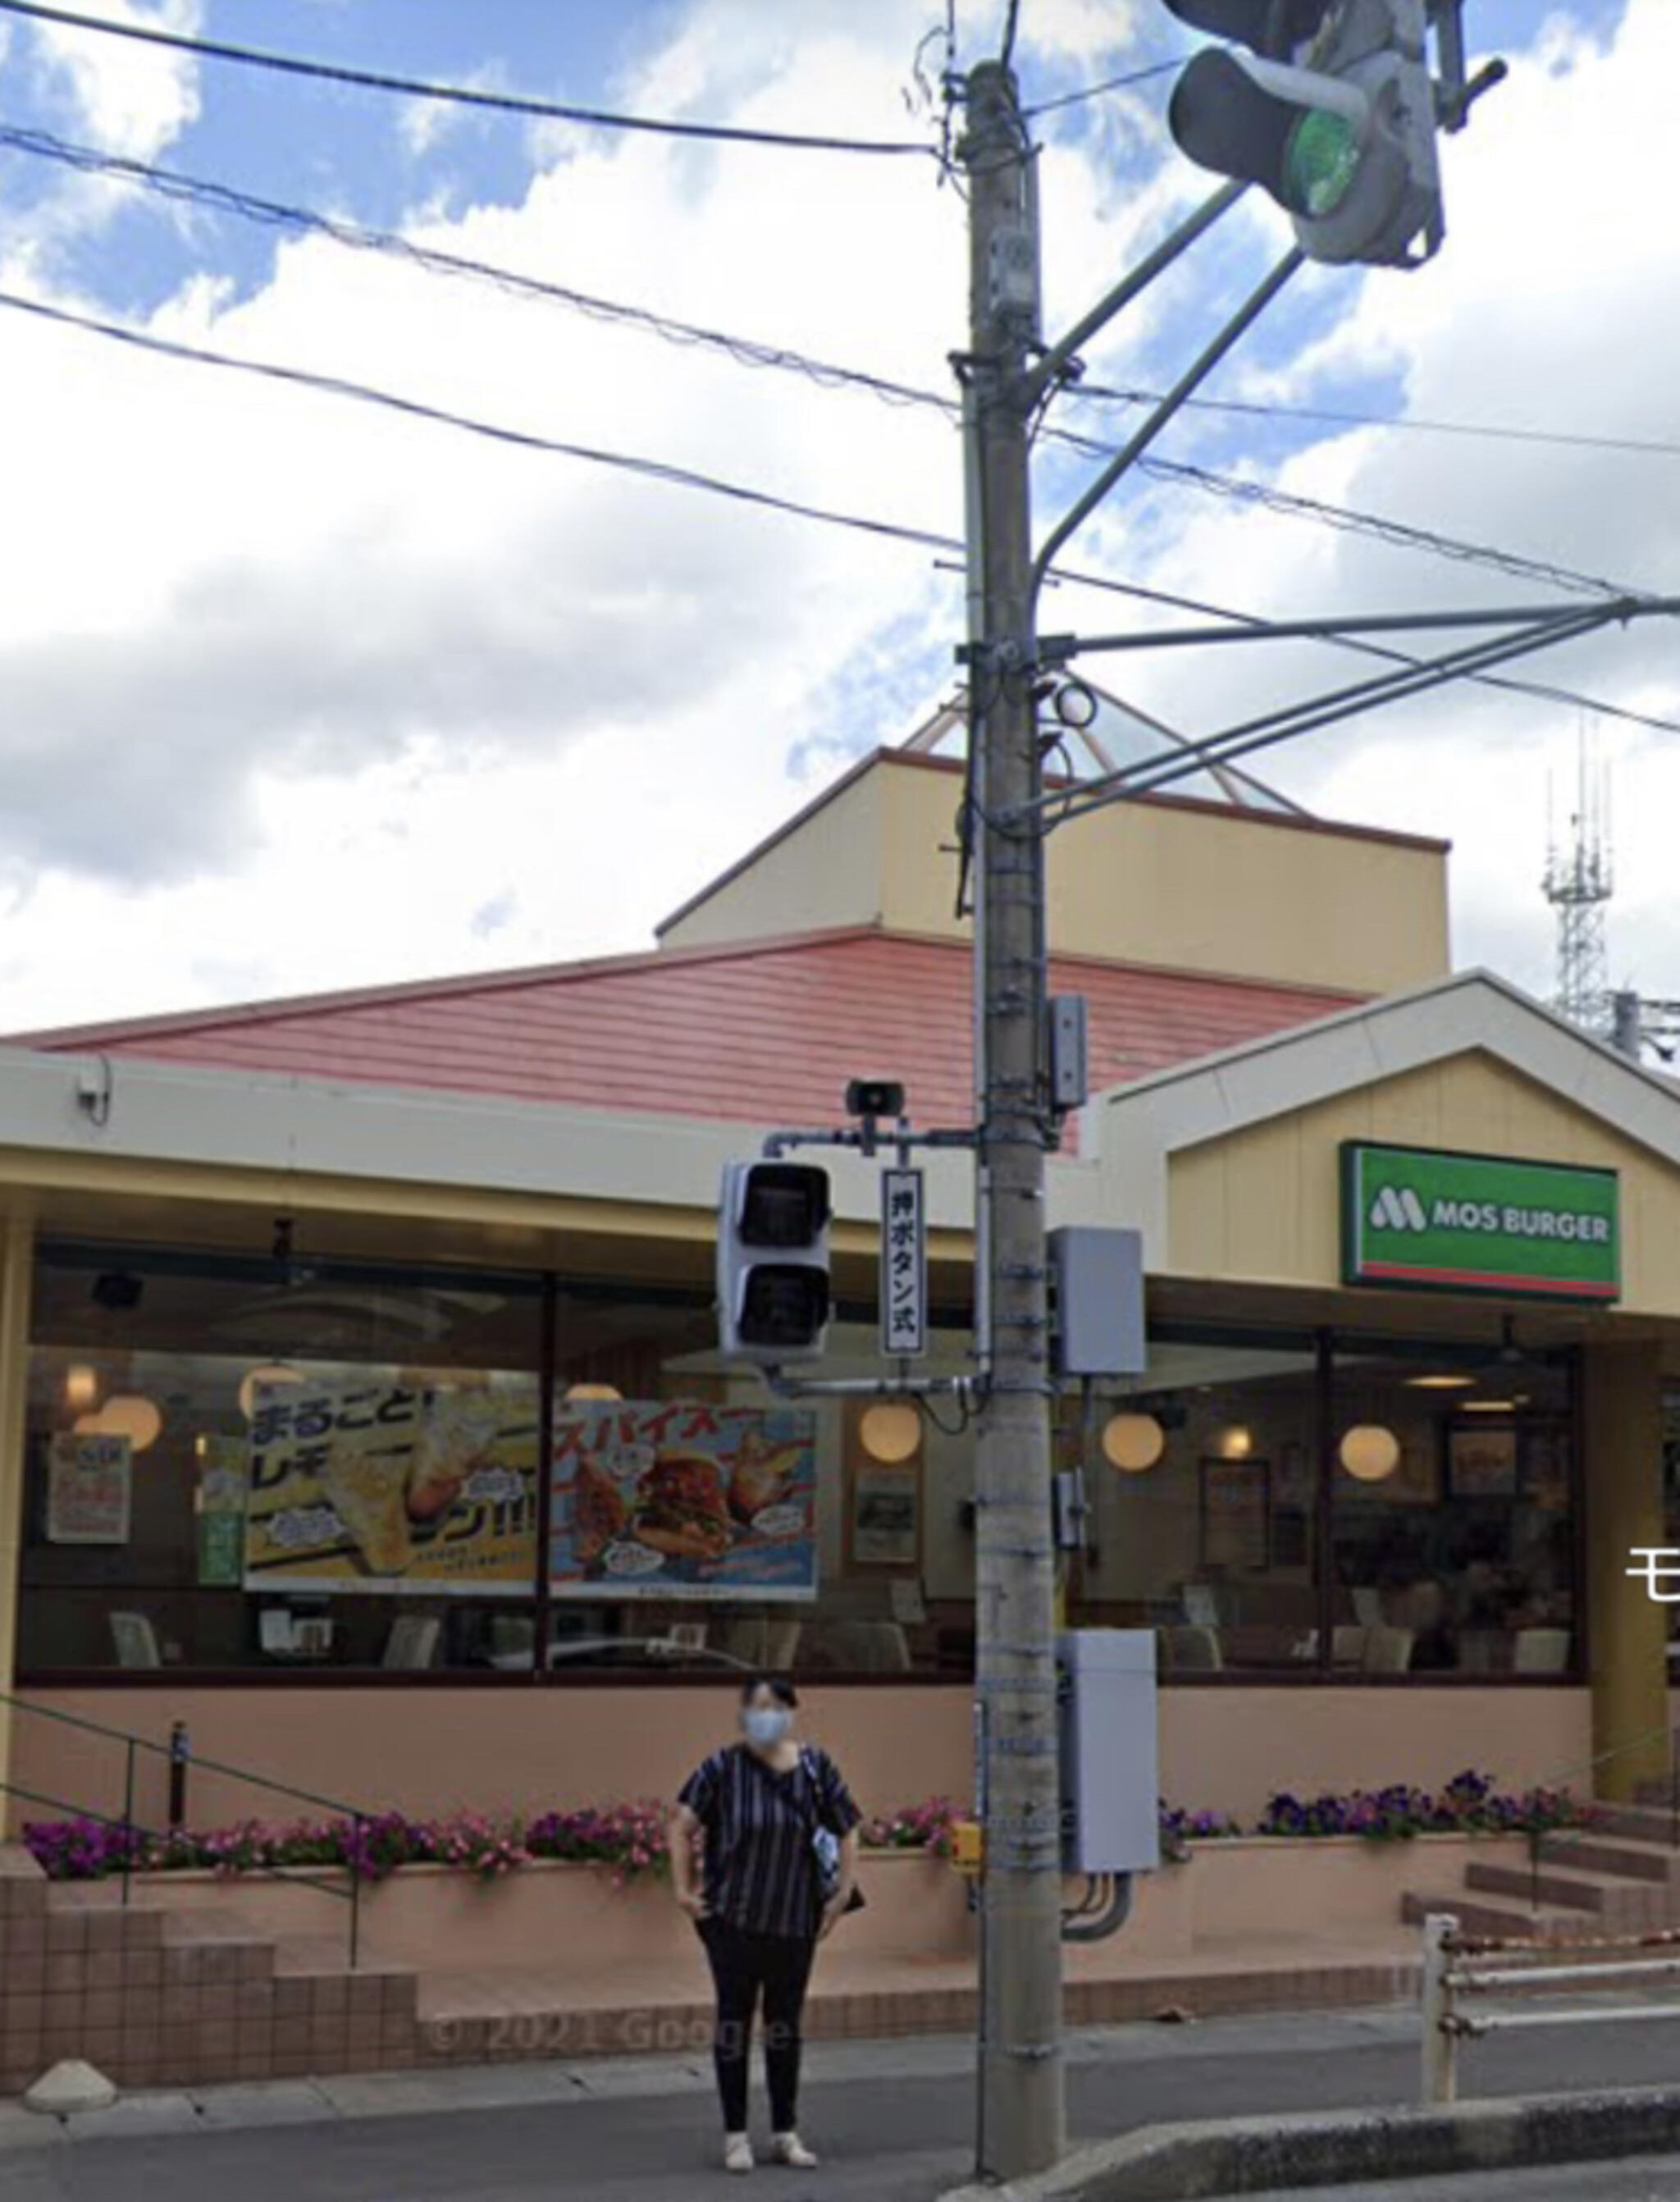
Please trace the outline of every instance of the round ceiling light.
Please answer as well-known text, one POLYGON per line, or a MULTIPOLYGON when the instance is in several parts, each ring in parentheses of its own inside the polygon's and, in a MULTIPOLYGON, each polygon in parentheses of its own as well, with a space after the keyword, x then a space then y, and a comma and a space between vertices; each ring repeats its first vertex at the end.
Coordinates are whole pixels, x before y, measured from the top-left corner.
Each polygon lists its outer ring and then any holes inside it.
POLYGON ((1115 1414, 1105 1423, 1101 1440, 1103 1454, 1112 1466, 1126 1474, 1142 1474, 1152 1469, 1161 1460, 1166 1446, 1166 1433, 1161 1424, 1153 1414, 1126 1411, 1115 1414))
POLYGON ((162 1433, 164 1417, 155 1402, 142 1394, 116 1394, 109 1398, 92 1422, 99 1434, 126 1436, 135 1454, 150 1448, 162 1433))
POLYGON ((1369 1484, 1383 1481, 1394 1474, 1401 1460, 1401 1445, 1393 1431, 1377 1424, 1351 1427, 1342 1438, 1338 1452, 1342 1468, 1354 1480, 1369 1484))
POLYGON ((894 1464, 910 1461, 920 1449, 922 1440, 921 1416, 916 1406, 897 1402, 881 1402, 868 1407, 859 1422, 859 1439, 864 1451, 874 1462, 894 1464))

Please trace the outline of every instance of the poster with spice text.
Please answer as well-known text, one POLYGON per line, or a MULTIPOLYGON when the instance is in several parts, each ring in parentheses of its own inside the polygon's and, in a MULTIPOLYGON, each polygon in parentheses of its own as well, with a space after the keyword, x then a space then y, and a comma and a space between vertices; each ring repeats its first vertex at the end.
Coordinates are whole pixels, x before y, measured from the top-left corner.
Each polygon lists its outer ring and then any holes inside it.
POLYGON ((248 1590, 530 1596, 535 1587, 539 1451, 537 1387, 417 1387, 373 1381, 260 1386, 251 1426, 244 1579, 248 1590))
POLYGON ((726 1407, 693 1402, 615 1402, 565 1410, 555 1430, 551 1589, 554 1596, 621 1599, 793 1601, 814 1599, 818 1583, 814 1420, 807 1410, 726 1407))

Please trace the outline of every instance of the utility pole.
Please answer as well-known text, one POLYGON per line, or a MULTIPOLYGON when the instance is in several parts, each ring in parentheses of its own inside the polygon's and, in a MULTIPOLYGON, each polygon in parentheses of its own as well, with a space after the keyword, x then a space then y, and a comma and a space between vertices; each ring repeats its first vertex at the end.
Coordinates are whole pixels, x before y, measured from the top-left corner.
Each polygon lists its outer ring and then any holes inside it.
POLYGON ((977 1326, 981 1394, 976 1463, 977 1780, 984 1850, 980 1887, 979 2173, 1006 2181, 1047 2169, 1060 2158, 1066 2138, 1061 2028, 1061 1860, 1046 1237, 1044 839, 1036 808, 1042 779, 1036 708, 1028 366, 1038 346, 1039 250, 1036 176, 1012 70, 990 61, 969 74, 962 161, 968 175, 971 220, 971 342, 964 364, 971 640, 971 787, 965 834, 976 852, 977 1326))

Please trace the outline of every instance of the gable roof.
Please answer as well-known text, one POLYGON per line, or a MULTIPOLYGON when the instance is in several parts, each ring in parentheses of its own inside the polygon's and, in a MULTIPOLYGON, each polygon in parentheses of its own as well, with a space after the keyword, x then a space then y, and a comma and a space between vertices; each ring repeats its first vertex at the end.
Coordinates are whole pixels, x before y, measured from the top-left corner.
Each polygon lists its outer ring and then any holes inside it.
POLYGON ((1489 971, 1476 968, 1419 988, 1349 1008, 1302 1027, 1258 1035, 1198 1061, 1163 1067, 1094 1103, 1084 1147, 1103 1161, 1107 1205, 1143 1229, 1147 1259, 1160 1259, 1166 1245, 1167 1167, 1172 1155, 1460 1055, 1480 1052, 1508 1067, 1677 1168, 1680 1168, 1680 1083, 1636 1063, 1489 971))
MULTIPOLYGON (((850 1077, 888 1074, 904 1081, 918 1122, 967 1122, 972 1112, 972 960, 966 945, 850 928, 786 939, 434 980, 20 1035, 8 1044, 47 1052, 97 1052, 203 1067, 496 1096, 532 1102, 761 1124, 827 1120, 850 1077)), ((1074 959, 1056 959, 1052 984, 1089 999, 1092 1088, 1096 1090, 1347 1008, 1353 997, 1272 984, 1074 959)))

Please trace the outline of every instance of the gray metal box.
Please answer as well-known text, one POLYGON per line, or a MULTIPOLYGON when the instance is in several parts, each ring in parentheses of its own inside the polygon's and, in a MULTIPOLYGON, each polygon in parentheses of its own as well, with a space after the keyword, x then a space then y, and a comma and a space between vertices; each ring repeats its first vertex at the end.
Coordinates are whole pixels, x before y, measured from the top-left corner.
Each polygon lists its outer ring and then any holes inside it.
POLYGON ((1112 1376, 1141 1375, 1147 1368, 1142 1236, 1136 1229, 1066 1226, 1049 1233, 1049 1249, 1056 1298, 1057 1372, 1073 1376, 1112 1376))
POLYGON ((1088 1004, 1084 997, 1078 995, 1052 995, 1049 1001, 1049 1045, 1051 1098, 1056 1110, 1072 1112, 1084 1107, 1089 1098, 1088 1004))
POLYGON ((1160 1863, 1155 1639, 1154 1630, 1082 1630, 1060 1635, 1056 1650, 1060 1682, 1060 1774, 1066 1870, 1092 1875, 1154 1870, 1160 1863))

